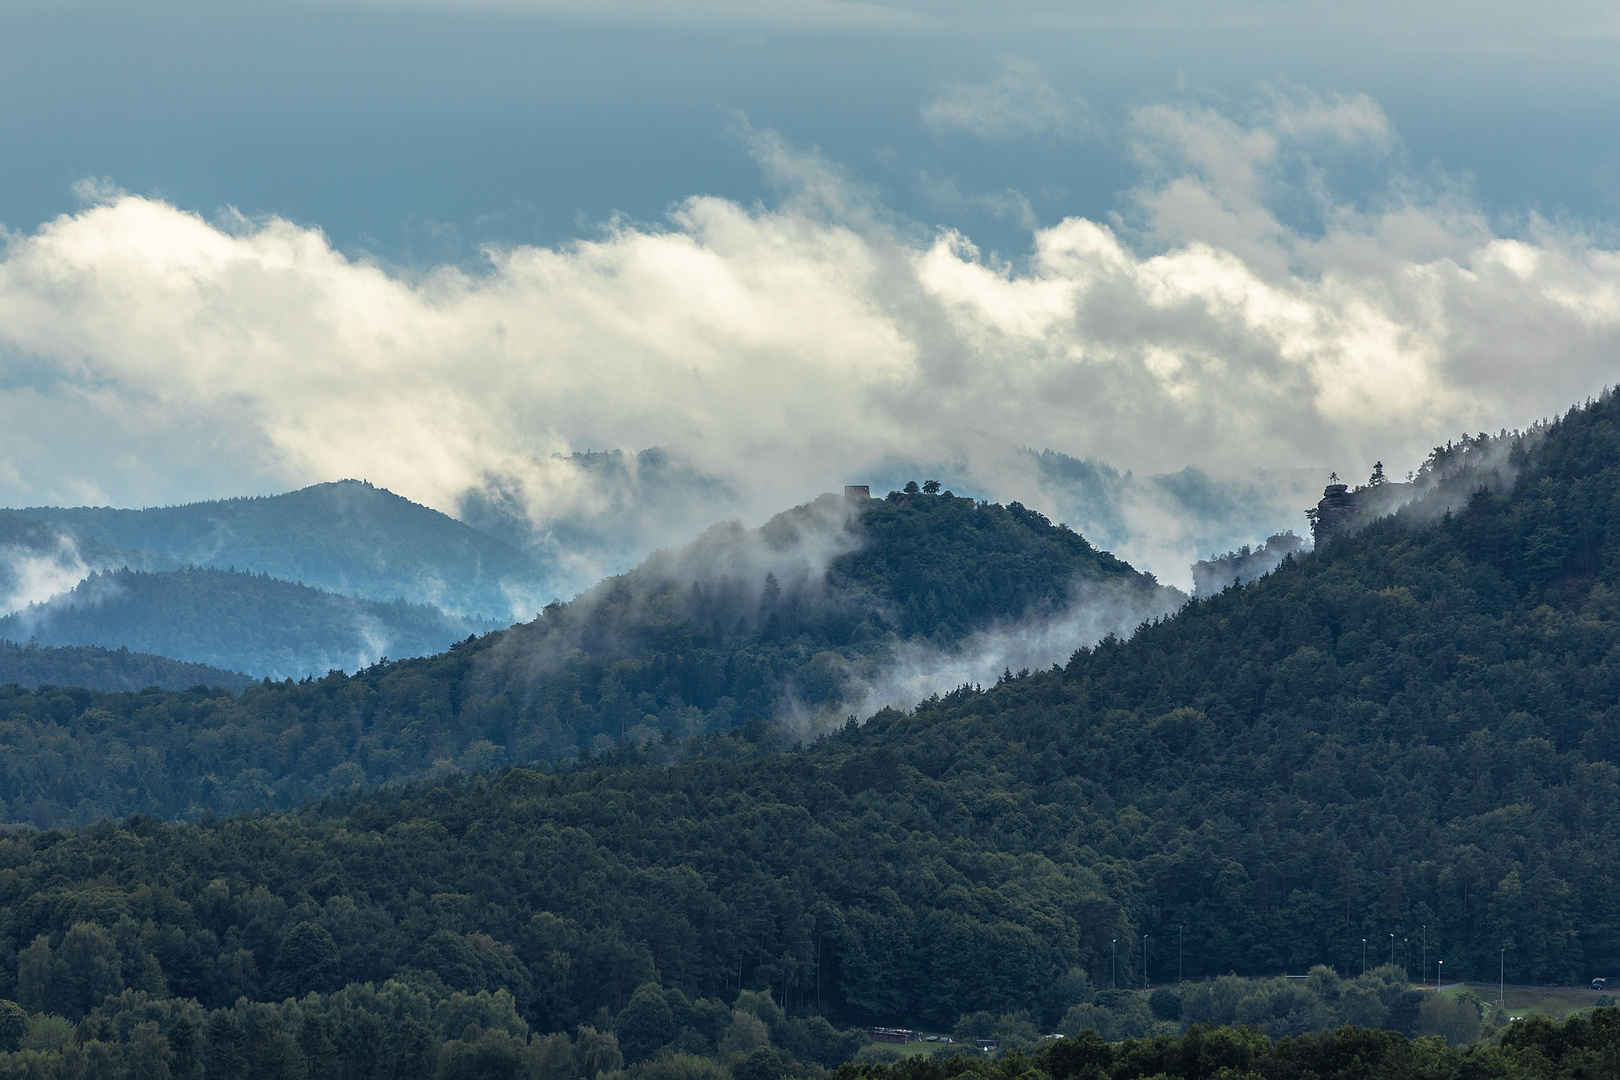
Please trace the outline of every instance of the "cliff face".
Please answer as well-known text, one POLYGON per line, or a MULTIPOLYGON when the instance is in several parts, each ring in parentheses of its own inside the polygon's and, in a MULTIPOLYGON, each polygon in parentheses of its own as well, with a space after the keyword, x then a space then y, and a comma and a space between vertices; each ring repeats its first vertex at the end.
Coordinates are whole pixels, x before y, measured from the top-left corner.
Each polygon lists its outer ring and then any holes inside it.
POLYGON ((1313 545, 1319 549, 1333 536, 1352 531, 1365 523, 1393 512, 1416 494, 1413 483, 1393 483, 1383 480, 1380 469, 1369 484, 1351 490, 1346 484, 1335 482, 1327 485, 1312 517, 1313 545))
POLYGON ((1274 569, 1289 555, 1301 552, 1304 548, 1304 539, 1290 532, 1271 535, 1258 549, 1245 545, 1235 551, 1195 563, 1192 568, 1195 597, 1202 599, 1217 594, 1230 585, 1252 582, 1274 569))

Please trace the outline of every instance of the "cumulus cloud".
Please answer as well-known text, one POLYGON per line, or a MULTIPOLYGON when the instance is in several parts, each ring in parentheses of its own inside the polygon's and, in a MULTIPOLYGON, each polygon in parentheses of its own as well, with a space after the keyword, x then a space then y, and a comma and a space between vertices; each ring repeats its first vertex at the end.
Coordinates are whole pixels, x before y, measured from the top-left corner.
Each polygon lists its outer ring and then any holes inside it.
MULTIPOLYGON (((95 205, 10 240, 0 264, 0 412, 19 419, 28 437, 0 441, 0 482, 34 503, 99 489, 126 503, 219 493, 166 490, 158 459, 278 486, 357 475, 449 512, 491 491, 543 532, 551 521, 606 511, 613 499, 572 451, 656 446, 729 493, 735 513, 760 516, 900 461, 953 462, 980 490, 1046 507, 1039 470, 1021 447, 1054 447, 1146 473, 1196 464, 1214 476, 1254 469, 1410 467, 1447 434, 1522 424, 1589 395, 1611 380, 1620 330, 1620 254, 1545 221, 1507 237, 1454 196, 1415 194, 1397 175, 1377 206, 1322 203, 1308 228, 1275 210, 1287 169, 1308 144, 1388 145, 1388 125, 1369 101, 1295 95, 1245 120, 1190 107, 1149 106, 1131 121, 1145 175, 1130 213, 1114 224, 1074 217, 1034 232, 1032 254, 1020 265, 987 262, 967 236, 900 225, 829 166, 764 132, 753 145, 790 192, 775 208, 695 196, 657 227, 619 223, 567 246, 491 249, 486 272, 399 273, 339 254, 318 229, 275 218, 207 220, 156 199, 105 191, 95 205)), ((1160 556, 1180 563, 1148 566, 1175 581, 1205 549, 1160 556)), ((678 538, 650 534, 641 548, 678 538)))
POLYGON ((997 76, 982 84, 964 81, 953 82, 921 107, 921 117, 927 126, 937 132, 957 130, 985 138, 1009 138, 1046 134, 1077 138, 1091 133, 1095 125, 1085 101, 1065 95, 1052 86, 1037 66, 1019 58, 1008 58, 997 76))

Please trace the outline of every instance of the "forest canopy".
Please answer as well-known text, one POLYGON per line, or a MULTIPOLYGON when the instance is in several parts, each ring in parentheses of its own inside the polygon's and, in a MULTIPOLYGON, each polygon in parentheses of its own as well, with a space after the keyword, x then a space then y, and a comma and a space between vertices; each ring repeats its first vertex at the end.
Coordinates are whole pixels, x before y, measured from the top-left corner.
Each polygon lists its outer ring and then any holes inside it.
MULTIPOLYGON (((617 1054, 672 1015, 691 1019, 699 1055, 754 1030, 762 1078, 839 1054, 845 1025, 897 1022, 953 1029, 980 1013, 992 1029, 1035 1034, 1090 1016, 1092 1027, 1132 1035, 1132 1006, 1100 987, 1321 969, 1336 980, 1365 964, 1364 939, 1383 944, 1389 976, 1338 988, 1334 1002, 1363 1001, 1363 1020, 1411 1033, 1424 1029, 1407 981, 1435 975, 1565 983, 1617 968, 1620 912, 1620 406, 1611 396, 1572 412, 1527 437, 1470 445, 1475 468, 1398 514, 1290 559, 1260 580, 1189 605, 1127 638, 1082 648, 1060 669, 1009 674, 791 746, 763 718, 684 738, 609 739, 577 756, 477 772, 501 757, 448 759, 410 784, 367 792, 356 785, 297 812, 166 824, 154 817, 21 832, 0 840, 0 972, 16 971, 11 993, 37 1007, 90 1017, 103 993, 142 994, 166 1009, 279 1010, 287 1040, 335 995, 390 994, 422 1026, 438 1005, 484 994, 513 1040, 548 1031, 578 1042, 613 1032, 617 1054), (828 1025, 772 1035, 766 1000, 783 1022, 828 1025)), ((384 753, 446 732, 517 731, 519 697, 479 664, 507 661, 486 641, 358 677, 211 695, 13 694, 12 730, 47 742, 112 731, 104 774, 117 798, 151 797, 196 747, 211 747, 188 806, 220 797, 276 799, 272 784, 308 752, 324 770, 355 765, 370 724, 414 716, 384 753), (506 696, 506 730, 482 704, 506 696)), ((1234 1064, 1262 1075, 1303 1076, 1293 1045, 1374 1056, 1393 1075, 1427 1061, 1437 1075, 1551 1075, 1614 1052, 1609 1028, 1509 1028, 1500 1048, 1472 1059, 1400 1035, 1315 1037, 1305 1017, 1349 1018, 1284 988, 1264 997, 1264 1014, 1297 1042, 1257 1042, 1234 1064)), ((1005 568, 1025 565, 1026 512, 920 495, 873 509, 925 537, 946 513, 955 559, 905 570, 900 557, 827 564, 875 594, 927 603, 917 579, 966 571, 1003 575, 979 591, 934 589, 1011 612, 1041 602, 1064 579, 1005 568)), ((792 580, 776 579, 745 628, 752 646, 782 626, 792 580)), ((805 627, 860 626, 841 607, 809 602, 793 616, 805 627)), ((1083 541, 1038 530, 1055 549, 1109 568, 1083 541)), ((704 589, 650 590, 681 606, 703 600, 704 589)), ((452 1040, 478 1054, 493 1021, 452 1040)), ((635 640, 623 632, 588 643, 602 655, 635 640)))

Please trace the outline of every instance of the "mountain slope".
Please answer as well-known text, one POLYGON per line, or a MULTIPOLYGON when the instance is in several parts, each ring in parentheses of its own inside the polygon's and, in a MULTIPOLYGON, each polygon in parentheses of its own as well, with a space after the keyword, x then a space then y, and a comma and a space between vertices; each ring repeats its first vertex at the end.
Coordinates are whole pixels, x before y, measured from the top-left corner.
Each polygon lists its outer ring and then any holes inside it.
POLYGON ((251 676, 205 665, 184 662, 157 655, 130 652, 123 648, 112 650, 99 647, 37 647, 0 640, 0 685, 14 684, 31 689, 47 684, 58 687, 78 687, 112 692, 142 690, 154 686, 175 692, 201 685, 240 691, 255 681, 251 676))
MULTIPOLYGON (((793 718, 791 738, 841 723, 897 663, 953 676, 963 659, 985 663, 1011 654, 981 648, 1001 623, 1016 638, 1029 619, 1064 613, 1076 587, 1087 589, 1076 606, 1089 633, 1126 632, 1179 597, 1034 513, 937 495, 856 506, 832 497, 781 515, 759 530, 722 526, 682 551, 666 553, 524 626, 462 643, 445 654, 297 684, 252 687, 235 701, 90 695, 63 718, 34 695, 0 700, 0 741, 26 763, 0 779, 0 799, 42 825, 79 813, 178 815, 282 808, 360 783, 395 782, 456 769, 473 770, 611 747, 622 735, 660 744, 762 718, 793 718), (126 764, 157 744, 166 748, 160 765, 134 782, 126 764), (906 636, 906 620, 922 610, 938 623, 932 640, 906 636)), ((85 621, 140 620, 165 610, 173 637, 205 622, 177 595, 133 605, 133 592, 179 579, 130 575, 101 579, 131 590, 111 606, 46 612, 86 637, 85 621)), ((339 600, 305 590, 306 629, 252 616, 236 622, 245 645, 271 658, 317 641, 339 600)), ((192 570, 187 577, 230 592, 218 606, 252 615, 261 596, 299 588, 249 575, 192 570)), ((186 645, 199 659, 223 648, 208 631, 186 645)))
POLYGON ((262 677, 285 678, 322 674, 334 668, 360 669, 390 654, 405 656, 439 653, 471 632, 491 627, 448 616, 433 608, 398 601, 387 604, 341 596, 255 574, 191 568, 160 573, 123 570, 92 574, 67 593, 0 619, 0 639, 51 646, 100 646, 161 655, 189 663, 243 669, 262 677))
MULTIPOLYGON (((987 651, 987 636, 1022 637, 1029 626, 1071 611, 1087 618, 1075 633, 1124 633, 1174 607, 1181 598, 1078 536, 1017 504, 1005 508, 948 495, 896 495, 857 507, 831 495, 779 516, 756 532, 721 525, 679 552, 665 552, 492 641, 470 680, 479 697, 509 701, 529 720, 534 749, 516 760, 606 745, 619 736, 699 735, 753 717, 833 721, 883 705, 887 682, 902 667, 913 673, 898 701, 914 702, 929 673, 958 671, 960 658, 987 651)), ((980 677, 995 678, 998 662, 980 677)))
POLYGON ((385 603, 398 599, 436 606, 453 613, 503 619, 535 611, 541 591, 541 571, 531 558, 507 544, 443 514, 361 481, 345 480, 264 498, 244 498, 149 509, 33 507, 9 512, 98 544, 147 552, 186 565, 250 571, 385 603))
MULTIPOLYGON (((849 1019, 946 1023, 978 1008, 1046 1024, 1094 992, 1085 972, 1160 982, 1171 972, 1298 971, 1320 962, 1356 970, 1365 940, 1391 948, 1415 978, 1443 957, 1448 978, 1494 974, 1500 954, 1509 980, 1566 981, 1619 966, 1620 752, 1620 403, 1608 396, 1524 439, 1502 442, 1498 468, 1437 487, 1423 502, 1122 640, 1079 651, 1064 669, 1012 677, 983 692, 967 688, 780 753, 768 725, 751 723, 685 747, 622 745, 602 759, 346 797, 297 816, 16 835, 8 841, 0 937, 18 951, 37 934, 63 941, 93 885, 100 911, 166 911, 141 945, 175 990, 218 1002, 277 994, 282 941, 306 921, 329 934, 339 982, 449 961, 425 944, 437 932, 471 935, 520 965, 497 977, 531 1022, 552 1029, 623 1008, 630 986, 652 980, 694 996, 729 996, 739 985, 849 1019)), ((518 714, 433 677, 434 665, 459 664, 464 677, 491 657, 493 637, 433 660, 297 688, 251 688, 239 704, 179 694, 151 702, 139 716, 194 753, 228 725, 264 781, 301 744, 251 738, 253 715, 290 720, 366 765, 419 739, 515 730, 518 714), (412 714, 421 726, 393 743, 364 733, 412 714)), ((128 737, 134 715, 113 698, 88 695, 83 706, 17 694, 7 700, 10 733, 97 731, 97 746, 128 737)), ((197 803, 219 799, 217 755, 191 784, 197 803)), ((1367 1023, 1395 1023, 1393 1003, 1366 1000, 1367 1023)), ((90 775, 50 763, 58 789, 90 775)))

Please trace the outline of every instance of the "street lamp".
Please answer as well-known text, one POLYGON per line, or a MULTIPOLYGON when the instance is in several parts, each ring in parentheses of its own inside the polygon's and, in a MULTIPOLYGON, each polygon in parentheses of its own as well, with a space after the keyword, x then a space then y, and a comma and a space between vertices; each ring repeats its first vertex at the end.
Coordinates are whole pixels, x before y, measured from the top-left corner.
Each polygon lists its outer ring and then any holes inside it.
POLYGON ((1505 1007, 1505 946, 1500 950, 1499 959, 1499 1003, 1505 1007))
POLYGON ((1147 951, 1148 935, 1143 934, 1143 955, 1144 959, 1143 974, 1143 984, 1144 992, 1148 987, 1147 951))
POLYGON ((1395 936, 1392 932, 1389 936, 1391 943, 1391 956, 1390 965, 1393 967, 1395 963, 1395 936))
POLYGON ((1117 938, 1111 940, 1111 989, 1117 988, 1117 938))
POLYGON ((1437 960, 1437 983, 1436 985, 1437 993, 1440 989, 1442 984, 1443 964, 1443 960, 1437 960))
POLYGON ((1184 926, 1178 924, 1178 987, 1182 982, 1183 935, 1184 926))
POLYGON ((1366 972, 1366 958, 1367 938, 1362 938, 1363 950, 1363 960, 1361 970, 1361 974, 1364 976, 1366 972))
POLYGON ((1423 961, 1421 982, 1426 986, 1427 972, 1427 966, 1426 951, 1427 947, 1426 938, 1426 924, 1422 924, 1423 936, 1423 961))

